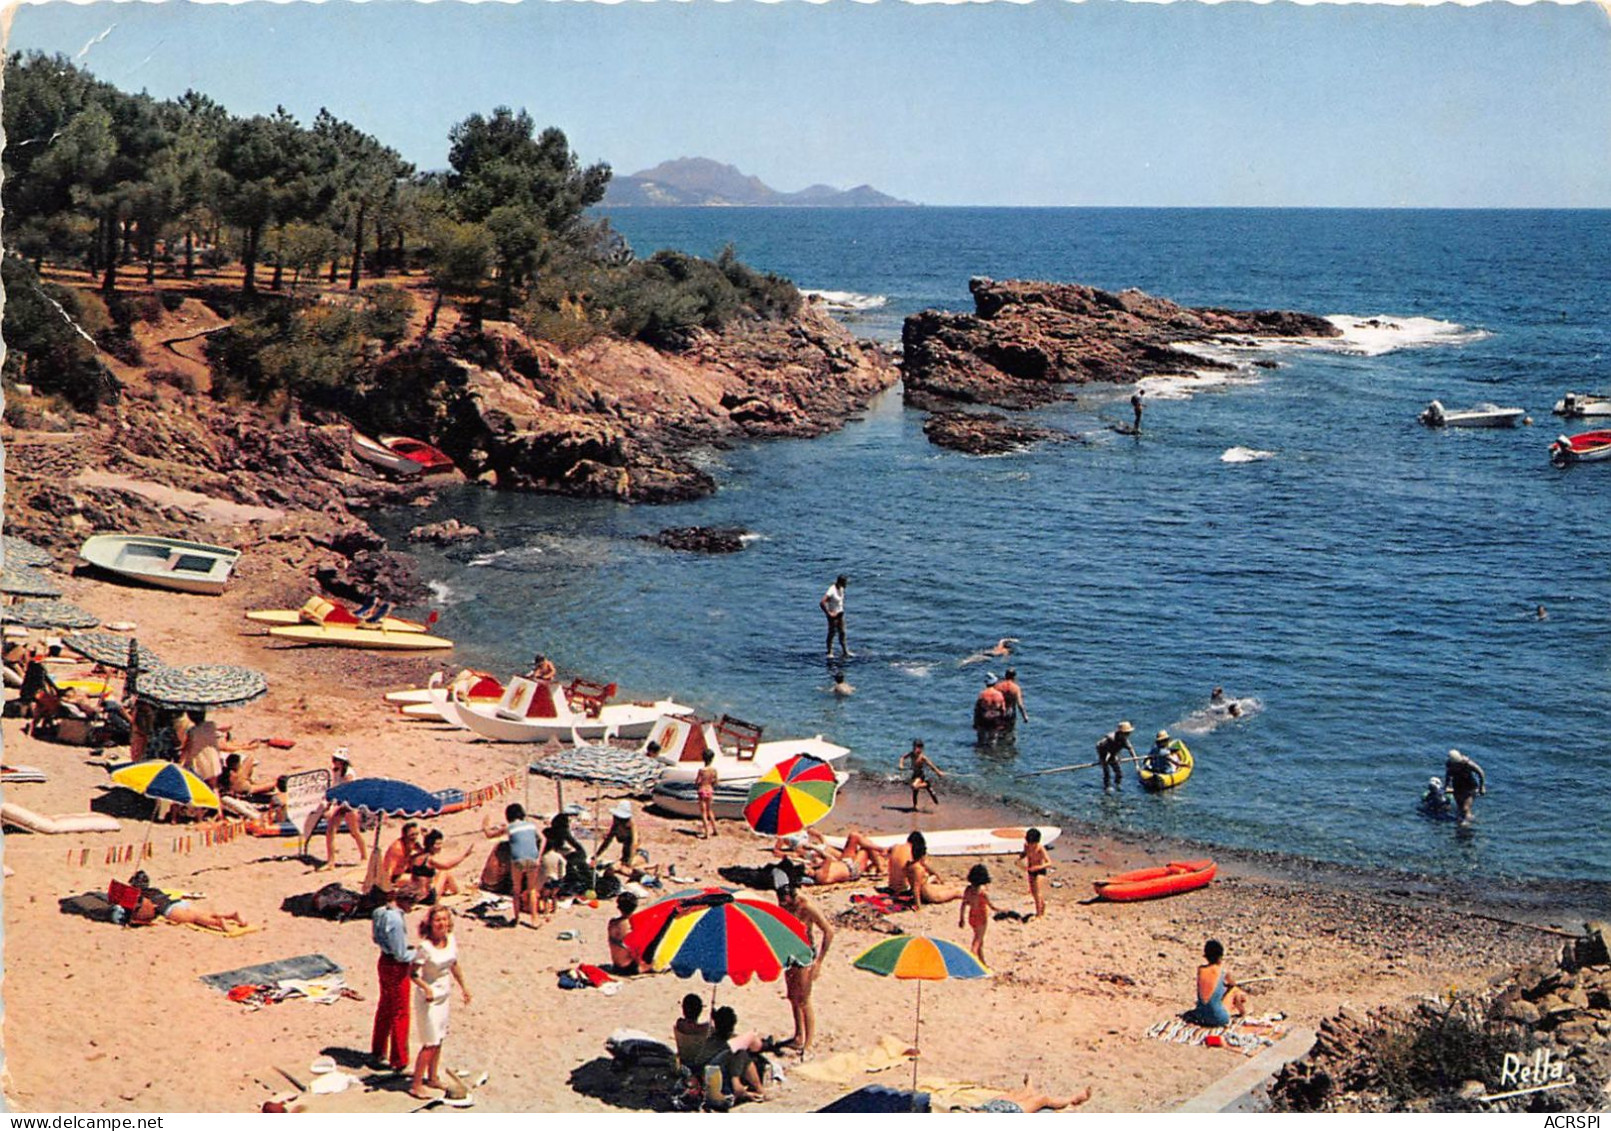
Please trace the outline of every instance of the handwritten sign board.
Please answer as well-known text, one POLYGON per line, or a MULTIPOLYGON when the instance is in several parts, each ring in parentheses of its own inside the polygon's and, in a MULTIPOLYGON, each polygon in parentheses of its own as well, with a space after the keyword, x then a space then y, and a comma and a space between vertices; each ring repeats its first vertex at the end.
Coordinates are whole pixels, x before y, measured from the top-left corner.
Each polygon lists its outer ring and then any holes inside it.
POLYGON ((302 830, 304 838, 312 834, 311 825, 325 806, 325 795, 331 785, 331 770, 325 768, 287 775, 285 791, 287 820, 295 827, 302 830))

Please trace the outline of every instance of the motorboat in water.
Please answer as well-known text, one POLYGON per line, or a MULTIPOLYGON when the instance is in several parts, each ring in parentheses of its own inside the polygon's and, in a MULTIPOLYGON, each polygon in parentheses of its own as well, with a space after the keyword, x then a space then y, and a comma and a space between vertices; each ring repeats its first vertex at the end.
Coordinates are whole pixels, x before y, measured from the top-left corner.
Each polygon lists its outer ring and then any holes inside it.
POLYGON ((1522 423, 1526 415, 1525 408, 1500 407, 1486 402, 1467 409, 1448 410, 1437 400, 1432 400, 1419 417, 1420 422, 1430 427, 1473 427, 1488 428, 1515 427, 1522 423))
POLYGON ((495 705, 482 706, 472 702, 469 688, 459 685, 441 702, 441 713, 449 721, 496 742, 545 742, 551 739, 599 741, 611 738, 639 739, 648 737, 662 716, 688 713, 692 709, 670 700, 614 704, 607 701, 616 693, 616 685, 577 679, 565 685, 556 680, 537 681, 516 676, 507 682, 502 696, 495 705))
POLYGON ((1569 418, 1602 417, 1611 417, 1611 394, 1603 393, 1585 393, 1567 392, 1561 400, 1556 403, 1552 410, 1553 414, 1569 418))
POLYGON ((1611 458, 1611 430, 1595 430, 1571 436, 1561 435, 1550 445, 1550 459, 1553 464, 1564 467, 1575 463, 1604 461, 1611 458))
MULTIPOLYGON (((661 718, 650 733, 644 748, 666 765, 652 795, 656 807, 677 816, 698 817, 699 809, 695 779, 703 765, 706 751, 715 751, 712 765, 718 774, 713 812, 720 819, 740 819, 751 788, 768 769, 797 754, 808 754, 830 764, 836 771, 851 751, 820 736, 762 742, 762 727, 724 715, 714 724, 690 715, 661 718)), ((849 776, 839 772, 841 785, 849 776)))

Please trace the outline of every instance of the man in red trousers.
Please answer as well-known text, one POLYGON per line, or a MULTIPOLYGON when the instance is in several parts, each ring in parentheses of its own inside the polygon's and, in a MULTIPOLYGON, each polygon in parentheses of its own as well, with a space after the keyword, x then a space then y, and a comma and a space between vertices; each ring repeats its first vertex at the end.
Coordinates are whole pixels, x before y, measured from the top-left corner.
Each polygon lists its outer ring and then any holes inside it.
POLYGON ((371 1053, 375 1068, 405 1072, 409 1065, 409 1033, 411 1000, 409 974, 416 955, 414 949, 408 945, 405 915, 414 906, 411 892, 394 890, 387 893, 386 903, 376 909, 372 916, 372 937, 380 952, 377 965, 379 994, 372 1035, 371 1053))

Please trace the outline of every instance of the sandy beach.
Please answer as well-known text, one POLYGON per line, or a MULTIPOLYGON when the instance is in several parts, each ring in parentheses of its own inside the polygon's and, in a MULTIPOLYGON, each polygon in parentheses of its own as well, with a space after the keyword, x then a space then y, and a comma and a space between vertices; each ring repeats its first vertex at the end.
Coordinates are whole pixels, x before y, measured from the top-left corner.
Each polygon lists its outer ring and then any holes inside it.
MULTIPOLYGON (((1203 939, 1222 938, 1238 976, 1255 979, 1253 1010, 1286 1014, 1285 1026, 1312 1026, 1344 1005, 1371 1006, 1486 983, 1491 975, 1556 952, 1559 938, 1468 897, 1418 891, 1411 885, 1218 853, 1221 878, 1206 891, 1133 905, 1088 903, 1093 878, 1179 855, 1183 846, 1099 836, 1071 827, 1056 846, 1049 915, 1042 922, 992 922, 987 947, 994 978, 925 987, 921 1075, 1008 1091, 1027 1078, 1054 1095, 1091 1085, 1090 1111, 1170 1110, 1240 1064, 1236 1051, 1147 1040, 1146 1031, 1187 1007, 1203 939)), ((353 1065, 367 1050, 376 984, 368 920, 340 923, 288 915, 280 902, 338 879, 355 888, 362 877, 351 838, 338 840, 338 868, 316 873, 288 840, 245 836, 210 847, 190 827, 158 827, 147 867, 157 885, 206 893, 202 908, 237 911, 266 929, 234 939, 169 926, 129 929, 64 912, 61 901, 128 877, 133 865, 106 863, 109 848, 140 843, 144 822, 125 818, 120 833, 5 837, 6 1094, 16 1111, 247 1111, 290 1087, 276 1066, 306 1082, 309 1062, 326 1053, 353 1065), (365 1000, 289 1001, 250 1012, 197 979, 206 974, 312 952, 330 957, 365 1000)), ((399 777, 430 788, 485 786, 520 772, 531 748, 466 741, 467 732, 405 719, 381 701, 382 691, 419 682, 442 662, 268 644, 243 610, 296 604, 307 596, 293 566, 264 553, 244 558, 237 581, 222 598, 191 597, 70 576, 66 596, 106 619, 136 621, 138 638, 172 663, 237 662, 263 670, 272 686, 267 699, 217 716, 238 738, 292 738, 294 749, 260 751, 258 777, 324 765, 335 745, 351 747, 358 774, 399 777)), ((476 1098, 479 1110, 597 1111, 644 1106, 609 1070, 603 1042, 614 1029, 635 1028, 666 1039, 683 993, 711 989, 666 975, 630 979, 614 995, 557 989, 556 972, 579 961, 603 963, 608 907, 561 909, 538 930, 498 930, 461 915, 456 930, 473 1004, 456 1003, 443 1063, 489 1073, 476 1098)), ((840 926, 816 991, 819 1037, 810 1060, 869 1052, 882 1035, 911 1036, 914 988, 852 969, 850 959, 883 936, 861 926, 840 926)), ((6 798, 45 814, 131 810, 129 794, 107 792, 103 763, 84 748, 33 740, 4 720, 5 761, 45 769, 47 783, 6 786, 6 798)), ((642 816, 647 850, 682 874, 720 883, 719 865, 768 863, 767 843, 730 821, 715 841, 696 840, 693 821, 642 816)), ((904 791, 860 777, 822 827, 895 832, 914 827, 904 791)), ((742 1027, 787 1037, 791 1018, 779 983, 717 986, 716 1001, 736 1007, 742 1027)), ((842 1083, 807 1079, 788 1060, 777 1098, 758 1110, 811 1111, 867 1081, 902 1086, 905 1066, 842 1083)), ((1026 814, 954 793, 915 821, 927 829, 1024 823, 1026 814)), ((473 885, 488 848, 475 810, 429 823, 448 833, 448 853, 477 844, 459 877, 473 885)), ((953 904, 889 917, 901 929, 967 943, 953 904)), ((383 1088, 312 1101, 326 1109, 393 1111, 415 1106, 396 1081, 383 1088)), ((989 859, 998 906, 1029 908, 1022 872, 1005 856, 989 859)), ((868 882, 813 891, 812 898, 832 920, 868 882)), ((528 798, 534 812, 553 812, 552 783, 524 778, 508 799, 528 798)), ((1538 922, 1573 926, 1570 908, 1556 903, 1538 922)), ((972 860, 940 860, 940 872, 959 879, 972 860)), ((697 693, 697 688, 631 688, 630 693, 697 693)), ((244 529, 208 531, 223 542, 242 541, 244 529)), ((532 646, 559 652, 563 641, 533 641, 532 646)))

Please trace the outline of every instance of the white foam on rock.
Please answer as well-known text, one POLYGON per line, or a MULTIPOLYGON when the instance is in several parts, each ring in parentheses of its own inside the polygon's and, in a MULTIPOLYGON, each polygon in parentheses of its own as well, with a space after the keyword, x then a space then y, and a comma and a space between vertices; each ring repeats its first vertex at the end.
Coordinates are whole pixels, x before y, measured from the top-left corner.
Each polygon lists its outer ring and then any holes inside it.
POLYGON ((818 289, 802 289, 801 293, 809 298, 819 300, 831 311, 854 312, 862 312, 877 309, 888 304, 887 296, 880 294, 865 294, 849 291, 818 289))
POLYGON ((1274 458, 1276 452, 1254 449, 1241 446, 1236 446, 1226 450, 1220 457, 1220 461, 1226 463, 1245 463, 1266 460, 1274 458))

